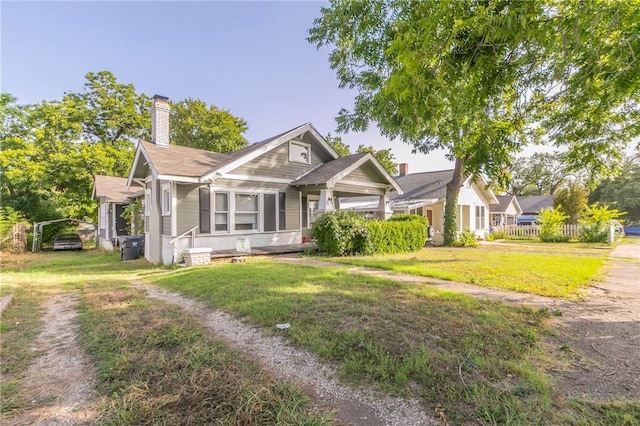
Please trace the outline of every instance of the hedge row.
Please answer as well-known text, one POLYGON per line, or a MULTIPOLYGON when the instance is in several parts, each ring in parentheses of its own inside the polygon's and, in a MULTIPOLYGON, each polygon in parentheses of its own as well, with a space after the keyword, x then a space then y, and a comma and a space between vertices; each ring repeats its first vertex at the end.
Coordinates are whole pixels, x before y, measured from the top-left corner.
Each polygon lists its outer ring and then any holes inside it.
POLYGON ((427 236, 427 227, 428 223, 425 217, 414 215, 399 215, 393 216, 387 221, 378 220, 368 221, 351 211, 338 211, 325 214, 316 220, 312 229, 312 235, 317 241, 318 248, 322 253, 333 256, 387 254, 416 251, 424 246, 427 236))

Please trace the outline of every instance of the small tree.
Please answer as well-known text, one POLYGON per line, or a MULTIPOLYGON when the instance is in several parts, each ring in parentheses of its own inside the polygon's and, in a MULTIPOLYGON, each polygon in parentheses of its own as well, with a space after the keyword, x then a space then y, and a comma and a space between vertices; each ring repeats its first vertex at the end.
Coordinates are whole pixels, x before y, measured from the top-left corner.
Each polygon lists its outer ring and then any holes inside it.
POLYGON ((571 224, 577 224, 584 213, 587 207, 588 191, 586 187, 580 183, 576 182, 573 182, 566 187, 558 191, 554 199, 554 208, 561 208, 566 213, 567 217, 566 223, 571 224))
POLYGON ((536 221, 540 224, 540 240, 544 242, 565 242, 570 239, 562 233, 562 227, 569 216, 560 208, 550 208, 542 209, 536 217, 536 221))
POLYGON ((612 220, 615 220, 626 214, 616 209, 610 209, 608 205, 600 205, 597 203, 587 207, 585 216, 580 222, 583 226, 579 240, 583 242, 599 242, 604 243, 608 241, 608 236, 610 224, 612 220))
POLYGON ((144 229, 143 213, 142 204, 139 198, 132 203, 124 207, 122 215, 130 231, 131 235, 142 235, 144 229))
POLYGON ((0 251, 4 251, 12 253, 17 253, 24 252, 24 242, 26 242, 26 237, 22 243, 17 243, 14 241, 13 234, 14 227, 18 225, 26 225, 27 222, 21 213, 8 206, 4 207, 0 207, 0 251))

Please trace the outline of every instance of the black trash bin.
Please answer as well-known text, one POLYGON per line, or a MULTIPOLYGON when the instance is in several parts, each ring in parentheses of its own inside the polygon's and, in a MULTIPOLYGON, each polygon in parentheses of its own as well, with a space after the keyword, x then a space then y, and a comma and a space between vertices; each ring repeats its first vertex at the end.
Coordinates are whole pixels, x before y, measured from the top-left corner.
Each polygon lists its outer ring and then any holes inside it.
POLYGON ((134 260, 140 257, 144 252, 144 236, 130 236, 125 239, 121 240, 121 260, 124 261, 134 260))

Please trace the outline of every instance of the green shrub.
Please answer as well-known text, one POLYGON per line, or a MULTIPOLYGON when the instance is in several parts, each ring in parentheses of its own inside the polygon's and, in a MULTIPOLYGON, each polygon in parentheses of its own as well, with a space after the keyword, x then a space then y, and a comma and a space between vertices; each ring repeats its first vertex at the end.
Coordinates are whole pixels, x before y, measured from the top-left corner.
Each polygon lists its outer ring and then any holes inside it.
POLYGON ((503 239, 505 240, 508 239, 508 233, 504 230, 494 230, 494 231, 487 235, 487 240, 491 241, 503 239))
POLYGON ((21 213, 9 206, 4 207, 0 207, 0 251, 4 251, 12 253, 20 252, 20 248, 14 245, 12 238, 12 231, 14 226, 22 223, 28 225, 27 221, 21 213))
POLYGON ((422 248, 425 244, 427 236, 427 219, 420 216, 412 215, 423 220, 415 219, 407 219, 383 221, 379 220, 366 222, 366 226, 369 232, 369 244, 367 245, 370 251, 366 254, 387 254, 416 251, 422 248))
POLYGON ((380 220, 366 221, 362 217, 351 211, 337 211, 324 214, 313 224, 312 235, 317 241, 318 249, 323 253, 333 256, 368 255, 382 253, 387 254, 416 251, 424 246, 427 236, 427 218, 415 215, 398 215, 387 221, 380 220))
MULTIPOLYGON (((580 242, 599 242, 604 243, 608 242, 608 237, 611 221, 617 220, 621 216, 625 214, 616 209, 609 209, 609 206, 605 204, 601 206, 596 203, 586 208, 585 216, 580 222, 582 225, 582 231, 579 238, 580 242)), ((623 235, 617 231, 615 234, 615 238, 619 238, 623 235)))
POLYGON ((429 225, 428 219, 423 216, 412 214, 394 214, 389 219, 390 222, 398 222, 415 221, 420 223, 425 227, 429 225))
POLYGON ((312 236, 316 239, 319 251, 331 256, 338 256, 359 255, 367 253, 371 250, 367 246, 369 239, 369 232, 365 224, 365 219, 354 212, 350 211, 336 211, 322 214, 314 223, 312 229, 312 236))
POLYGON ((539 236, 541 241, 546 242, 564 242, 569 241, 569 237, 564 235, 562 231, 562 228, 569 216, 563 212, 561 208, 553 209, 555 208, 545 208, 547 209, 542 209, 536 217, 536 222, 540 223, 540 231, 539 236))
POLYGON ((478 247, 478 241, 476 235, 472 231, 466 230, 460 234, 456 239, 453 244, 454 247, 478 247))

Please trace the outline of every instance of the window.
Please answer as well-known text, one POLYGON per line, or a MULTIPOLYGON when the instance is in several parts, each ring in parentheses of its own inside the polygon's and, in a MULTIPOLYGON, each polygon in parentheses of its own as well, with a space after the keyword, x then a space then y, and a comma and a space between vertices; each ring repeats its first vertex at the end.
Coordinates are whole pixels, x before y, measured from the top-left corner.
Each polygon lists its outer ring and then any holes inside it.
POLYGON ((235 194, 235 231, 252 230, 258 230, 258 196, 255 194, 235 194))
POLYGON ((228 221, 229 217, 229 212, 228 193, 220 193, 216 192, 215 195, 215 231, 229 231, 228 221))
POLYGON ((476 224, 475 228, 478 229, 484 229, 485 227, 485 207, 483 206, 475 206, 476 224))
POLYGON ((297 162, 306 164, 310 164, 311 156, 310 145, 302 142, 290 141, 289 146, 289 161, 293 162, 297 162))
POLYGON ((308 215, 307 211, 308 205, 308 200, 306 196, 303 196, 302 199, 301 207, 302 211, 301 213, 302 219, 302 227, 307 229, 308 225, 308 215))
POLYGON ((264 202, 263 206, 264 218, 264 226, 263 230, 266 232, 271 232, 276 231, 276 218, 277 214, 276 205, 276 194, 264 194, 264 202))
POLYGON ((100 205, 100 228, 102 229, 106 229, 107 221, 107 219, 108 203, 104 203, 100 205))
POLYGON ((211 233, 210 226, 210 190, 207 186, 206 188, 199 188, 199 233, 211 233))
POLYGON ((166 183, 161 186, 161 192, 162 214, 164 216, 169 216, 171 213, 171 188, 170 183, 166 183))
POLYGON ((151 189, 145 189, 144 206, 144 212, 145 216, 149 216, 151 211, 151 189))
POLYGON ((279 208, 278 206, 279 214, 279 230, 285 230, 286 228, 286 194, 284 193, 279 193, 279 208))

